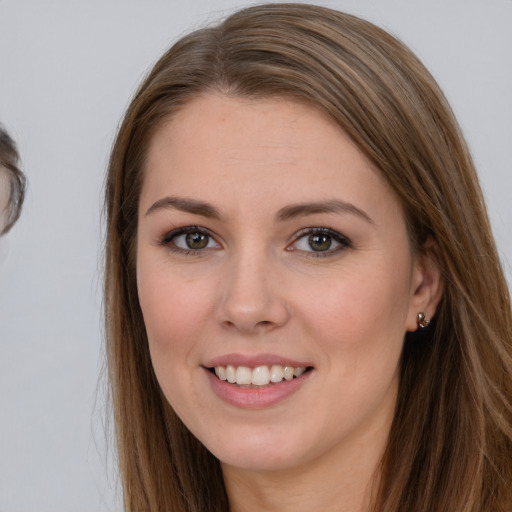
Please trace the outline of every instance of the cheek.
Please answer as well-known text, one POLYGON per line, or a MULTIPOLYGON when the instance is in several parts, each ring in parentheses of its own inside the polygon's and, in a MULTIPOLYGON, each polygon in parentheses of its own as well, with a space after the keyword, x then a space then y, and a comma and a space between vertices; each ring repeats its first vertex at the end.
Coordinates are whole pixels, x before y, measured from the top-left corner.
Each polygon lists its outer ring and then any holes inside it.
POLYGON ((333 387, 341 390, 337 398, 339 405, 337 411, 331 413, 339 416, 340 421, 346 421, 347 410, 355 417, 380 408, 380 404, 385 402, 390 389, 394 389, 397 384, 398 368, 404 340, 408 307, 407 280, 393 279, 380 273, 368 273, 364 278, 341 280, 329 295, 325 308, 317 308, 318 317, 315 321, 318 333, 317 342, 323 353, 327 355, 327 363, 333 376, 333 387))
POLYGON ((204 319, 208 314, 210 301, 205 287, 196 281, 182 281, 170 272, 157 266, 145 265, 143 258, 139 264, 137 276, 139 299, 144 319, 152 359, 157 375, 159 370, 173 366, 183 367, 183 363, 189 363, 195 347, 195 342, 201 338, 200 333, 204 325, 204 319))
POLYGON ((369 271, 352 275, 348 273, 338 279, 331 281, 325 292, 305 295, 301 307, 302 315, 307 321, 310 336, 329 354, 339 354, 339 359, 348 373, 359 366, 364 362, 374 368, 383 367, 382 363, 388 361, 391 368, 399 357, 406 330, 406 323, 409 304, 408 278, 376 271, 369 271))
POLYGON ((195 287, 177 284, 176 280, 171 280, 160 274, 144 272, 142 268, 138 275, 139 298, 147 334, 150 356, 155 374, 163 393, 179 417, 185 418, 191 403, 200 399, 195 396, 192 376, 198 367, 197 342, 200 337, 200 324, 197 319, 199 306, 195 287))

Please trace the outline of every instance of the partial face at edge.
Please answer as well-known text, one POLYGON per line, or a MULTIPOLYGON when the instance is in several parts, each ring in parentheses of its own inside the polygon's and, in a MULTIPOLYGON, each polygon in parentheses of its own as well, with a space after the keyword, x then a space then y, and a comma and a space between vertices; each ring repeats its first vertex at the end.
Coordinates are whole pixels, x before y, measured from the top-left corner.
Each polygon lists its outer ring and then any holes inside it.
POLYGON ((394 194, 363 154, 337 126, 313 107, 280 98, 254 101, 211 94, 194 100, 157 131, 150 145, 140 203, 137 255, 137 283, 155 372, 165 396, 188 428, 225 465, 255 470, 274 470, 297 467, 327 457, 353 455, 355 447, 381 451, 391 423, 398 385, 398 365, 406 330, 414 330, 416 314, 430 306, 422 266, 410 251, 403 214, 394 194), (287 366, 306 372, 290 381, 285 375, 287 366), (239 382, 232 384, 213 375, 215 366, 221 377, 239 382))
POLYGON ((8 174, 6 169, 0 166, 0 233, 2 233, 7 223, 8 212, 10 196, 10 187, 11 187, 8 174))

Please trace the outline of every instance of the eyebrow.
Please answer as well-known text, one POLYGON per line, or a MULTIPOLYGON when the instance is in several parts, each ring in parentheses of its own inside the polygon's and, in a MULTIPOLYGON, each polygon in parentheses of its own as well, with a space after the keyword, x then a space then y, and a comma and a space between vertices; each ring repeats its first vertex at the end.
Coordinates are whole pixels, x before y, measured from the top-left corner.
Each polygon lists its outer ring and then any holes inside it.
POLYGON ((370 224, 375 226, 375 223, 368 214, 351 203, 335 199, 325 201, 305 203, 287 206, 283 208, 277 213, 276 218, 280 221, 286 221, 298 217, 322 213, 346 213, 354 215, 364 220, 370 224))
MULTIPOLYGON (((348 213, 359 217, 369 223, 373 225, 375 224, 368 214, 351 203, 335 199, 325 201, 302 203, 287 206, 280 209, 276 215, 277 220, 283 222, 298 217, 322 213, 348 213)), ((195 199, 167 196, 152 204, 146 212, 146 216, 162 209, 174 209, 208 218, 221 219, 221 215, 218 209, 209 203, 195 199)))
POLYGON ((148 209, 145 214, 146 216, 162 209, 174 209, 193 214, 209 218, 220 219, 221 217, 220 212, 215 207, 208 203, 203 201, 187 198, 167 196, 153 203, 148 209))

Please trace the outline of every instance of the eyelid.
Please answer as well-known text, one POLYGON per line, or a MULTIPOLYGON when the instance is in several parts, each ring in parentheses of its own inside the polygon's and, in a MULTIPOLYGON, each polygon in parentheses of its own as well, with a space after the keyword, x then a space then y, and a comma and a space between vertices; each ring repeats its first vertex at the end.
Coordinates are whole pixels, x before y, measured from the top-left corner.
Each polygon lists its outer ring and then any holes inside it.
POLYGON ((286 247, 290 251, 299 250, 309 257, 326 257, 331 256, 348 248, 353 248, 353 245, 350 239, 337 231, 330 228, 322 227, 308 227, 300 230, 293 235, 293 241, 286 247), (299 240, 307 236, 316 235, 314 234, 326 235, 331 237, 339 246, 333 249, 329 249, 325 251, 306 251, 294 248, 293 247, 299 240))
MULTIPOLYGON (((331 256, 348 248, 354 247, 351 240, 337 231, 330 228, 314 226, 301 229, 294 234, 291 242, 287 245, 285 250, 290 251, 299 251, 309 257, 326 257, 331 256), (338 245, 332 249, 330 248, 324 251, 305 250, 294 247, 297 242, 301 239, 316 234, 325 235, 331 237, 338 245)), ((165 233, 160 239, 158 244, 164 246, 170 251, 188 255, 191 254, 199 255, 205 253, 212 249, 222 248, 222 244, 218 240, 216 234, 207 228, 195 225, 177 227, 165 233), (218 247, 207 247, 200 249, 184 248, 173 244, 173 239, 179 236, 191 233, 201 233, 207 235, 218 247)))
POLYGON ((173 240, 174 239, 179 236, 194 233, 201 233, 207 236, 217 244, 218 248, 221 248, 222 246, 217 239, 217 236, 210 230, 204 227, 193 225, 179 227, 167 232, 160 238, 159 245, 165 246, 168 249, 173 252, 192 254, 190 253, 197 254, 207 252, 207 250, 213 248, 193 249, 185 249, 172 244, 173 240))

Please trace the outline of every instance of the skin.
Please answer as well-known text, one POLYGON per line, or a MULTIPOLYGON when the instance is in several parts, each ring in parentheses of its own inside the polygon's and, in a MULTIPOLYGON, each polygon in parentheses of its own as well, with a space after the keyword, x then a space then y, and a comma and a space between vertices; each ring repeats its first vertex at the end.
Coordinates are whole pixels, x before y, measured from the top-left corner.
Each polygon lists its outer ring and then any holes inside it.
POLYGON ((281 98, 254 100, 228 97, 219 93, 197 97, 158 129, 149 147, 141 196, 137 248, 137 281, 153 365, 163 392, 185 424, 221 462, 232 512, 275 510, 363 511, 368 508, 372 479, 385 446, 397 397, 398 363, 406 331, 414 331, 419 310, 432 317, 440 295, 439 273, 433 263, 411 253, 402 209, 384 179, 341 129, 314 107, 281 98), (214 392, 205 365, 216 358, 234 354, 252 357, 263 353, 305 362, 312 368, 297 391, 270 407, 244 408, 227 403, 214 392), (172 236, 173 230, 189 226, 206 228, 211 234, 206 248, 188 253, 185 236, 172 236), (331 248, 323 253, 310 245, 305 229, 327 228, 349 240, 331 238, 331 248), (204 201, 219 215, 213 218, 211 209, 182 210, 184 202, 169 204, 168 196, 204 201), (302 207, 289 210, 293 204, 343 202, 344 208, 317 212, 302 207))
POLYGON ((9 204, 10 186, 7 171, 6 169, 0 166, 0 234, 4 230, 7 223, 7 216, 9 204))

